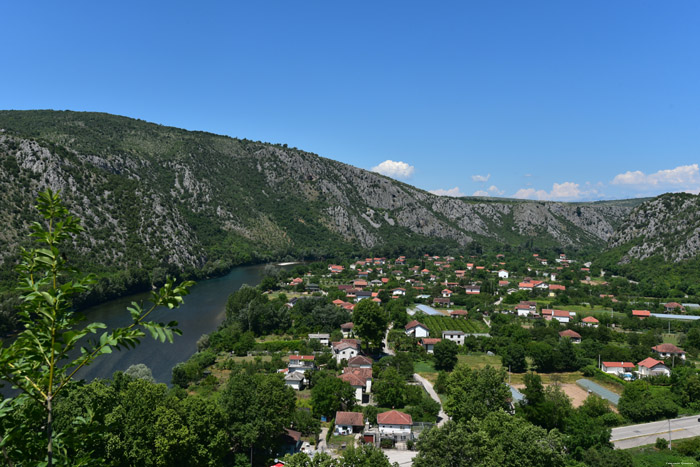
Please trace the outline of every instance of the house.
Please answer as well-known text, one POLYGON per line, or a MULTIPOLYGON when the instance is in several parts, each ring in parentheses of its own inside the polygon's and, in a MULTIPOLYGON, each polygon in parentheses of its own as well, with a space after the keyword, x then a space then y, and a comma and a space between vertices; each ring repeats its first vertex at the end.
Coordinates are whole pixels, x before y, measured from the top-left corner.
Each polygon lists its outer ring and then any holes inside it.
POLYGON ((650 311, 646 310, 632 310, 632 316, 640 319, 644 319, 649 317, 651 316, 650 311))
POLYGON ((406 335, 411 336, 416 338, 429 337, 429 328, 422 324, 416 320, 414 320, 405 325, 405 329, 406 335))
POLYGON ((340 265, 329 265, 328 269, 331 273, 332 274, 338 274, 343 272, 344 271, 344 267, 340 265))
POLYGON ((499 280, 498 282, 498 286, 501 287, 507 287, 509 285, 509 281, 505 280, 499 280))
POLYGON ((330 334, 324 333, 312 333, 307 335, 309 340, 315 339, 319 341, 322 345, 329 346, 330 344, 330 334))
POLYGON ((290 373, 297 371, 301 371, 302 373, 308 370, 315 370, 315 356, 311 355, 289 355, 288 369, 290 373))
POLYGON ((396 288, 392 290, 392 295, 395 296, 405 296, 406 292, 407 291, 403 288, 396 288))
POLYGON ((501 279, 508 279, 509 277, 509 272, 503 269, 502 269, 498 271, 498 277, 501 279))
POLYGON ((583 326, 592 327, 596 328, 599 326, 599 322, 596 318, 591 316, 587 316, 582 319, 581 322, 583 326))
POLYGON ((559 332, 559 334, 561 338, 568 338, 573 342, 571 343, 577 344, 581 343, 581 335, 573 330, 568 329, 563 331, 559 332))
POLYGON ((566 287, 562 285, 553 284, 549 284, 549 296, 554 297, 558 291, 565 291, 566 287))
POLYGON ((550 321, 553 319, 555 319, 562 323, 569 323, 571 319, 571 313, 567 311, 563 310, 542 309, 542 315, 545 319, 550 321))
POLYGON ((352 322, 346 322, 348 323, 341 324, 340 328, 344 338, 350 337, 353 333, 354 327, 354 323, 352 322))
POLYGON ((363 402, 363 395, 369 392, 368 381, 369 380, 371 385, 371 369, 367 370, 363 369, 351 368, 346 367, 343 374, 339 375, 338 378, 348 383, 352 387, 355 392, 355 399, 360 402, 363 402), (369 379, 363 372, 369 372, 369 379))
POLYGON ((439 297, 433 299, 433 304, 436 306, 446 306, 448 307, 452 305, 452 303, 449 298, 439 297))
POLYGON ((352 358, 348 360, 347 365, 351 368, 372 368, 373 363, 372 359, 361 355, 352 358))
POLYGON ((348 360, 358 355, 360 349, 358 341, 355 339, 342 339, 341 341, 332 343, 332 349, 337 362, 340 363, 343 359, 348 360))
POLYGON ((354 288, 362 290, 363 289, 368 286, 368 284, 366 280, 365 280, 357 279, 359 280, 354 280, 353 283, 354 288))
POLYGON ((305 377, 303 372, 299 371, 292 371, 294 372, 289 372, 284 376, 285 385, 289 386, 296 390, 303 390, 304 388, 305 377))
POLYGON ((379 427, 380 436, 394 439, 396 441, 404 441, 412 438, 411 430, 413 422, 411 415, 395 410, 390 411, 377 414, 377 420, 379 427))
POLYGON ((663 362, 650 357, 642 361, 637 364, 638 368, 639 368, 638 373, 640 377, 657 376, 659 375, 670 376, 670 369, 663 362))
POLYGON ((435 344, 436 344, 442 340, 441 338, 422 338, 420 342, 420 345, 427 351, 425 352, 431 354, 433 353, 435 344))
POLYGON ((443 289, 441 293, 443 298, 450 298, 453 292, 451 290, 447 289, 443 289))
POLYGON ((664 303, 664 308, 667 313, 671 313, 679 311, 682 312, 686 312, 685 308, 682 304, 675 302, 670 302, 665 304, 664 303))
POLYGON ((480 294, 480 286, 478 285, 469 285, 465 287, 465 292, 468 294, 480 294))
POLYGON ((607 362, 603 361, 601 365, 601 371, 621 377, 625 373, 630 373, 634 370, 635 366, 632 362, 607 362))
POLYGON ((285 428, 283 432, 279 435, 277 443, 281 450, 277 454, 280 458, 286 454, 294 454, 300 451, 303 444, 303 440, 301 438, 301 433, 297 431, 287 428, 285 428))
POLYGON ((334 431, 336 435, 346 435, 361 432, 364 427, 364 417, 362 412, 351 412, 337 411, 335 417, 335 429, 334 431))
POLYGON ((465 275, 466 271, 464 270, 455 270, 455 274, 457 278, 463 278, 465 275))
POLYGON ((355 294, 355 303, 356 303, 364 299, 373 297, 372 296, 372 292, 370 291, 358 290, 355 294))
POLYGON ((463 331, 453 330, 443 330, 442 333, 442 339, 449 340, 453 341, 459 345, 464 345, 466 335, 463 331))
POLYGON ((467 310, 457 309, 459 310, 453 310, 449 312, 450 317, 453 318, 465 318, 469 315, 467 310))
POLYGON ((685 360, 686 356, 686 352, 672 344, 667 343, 663 343, 653 347, 652 346, 652 350, 659 354, 660 358, 667 359, 667 358, 678 357, 685 360))

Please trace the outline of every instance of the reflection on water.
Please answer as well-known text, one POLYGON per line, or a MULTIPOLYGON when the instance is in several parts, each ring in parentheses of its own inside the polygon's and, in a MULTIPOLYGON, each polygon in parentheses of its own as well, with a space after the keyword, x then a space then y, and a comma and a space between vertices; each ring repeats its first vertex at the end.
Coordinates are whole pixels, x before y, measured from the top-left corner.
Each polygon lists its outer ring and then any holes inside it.
MULTIPOLYGON (((243 284, 256 285, 261 281, 264 265, 237 267, 225 276, 201 281, 191 289, 191 293, 184 298, 185 302, 179 309, 171 310, 164 308, 156 310, 149 316, 150 320, 161 322, 177 321, 179 329, 183 332, 182 336, 174 336, 174 344, 157 342, 147 335, 135 349, 118 351, 99 357, 93 365, 82 369, 77 375, 81 379, 108 378, 116 371, 123 371, 133 364, 143 363, 153 370, 153 375, 157 382, 170 383, 172 366, 189 358, 196 350, 196 343, 200 336, 215 330, 225 317, 225 304, 229 295, 240 288, 243 284)), ((84 312, 90 322, 103 322, 110 328, 129 325, 131 321, 130 315, 126 308, 133 301, 148 300, 148 292, 118 299, 88 309, 84 312)))

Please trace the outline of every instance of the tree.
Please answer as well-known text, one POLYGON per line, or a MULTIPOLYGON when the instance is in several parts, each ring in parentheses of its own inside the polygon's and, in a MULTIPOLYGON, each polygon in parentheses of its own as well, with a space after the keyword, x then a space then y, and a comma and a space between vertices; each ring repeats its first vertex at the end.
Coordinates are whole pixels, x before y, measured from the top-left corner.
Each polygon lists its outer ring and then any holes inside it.
POLYGON ((361 300, 356 306, 353 312, 353 320, 355 332, 366 345, 371 349, 380 349, 382 345, 382 341, 386 332, 388 323, 386 313, 374 302, 370 300, 361 300))
POLYGON ((509 410, 511 393, 504 381, 506 376, 504 369, 497 370, 489 365, 482 369, 472 370, 467 365, 458 365, 448 378, 447 389, 447 399, 444 405, 445 412, 458 422, 468 421, 473 417, 482 419, 490 412, 501 410, 509 410))
POLYGON ((451 340, 442 340, 435 345, 434 348, 435 368, 438 370, 447 371, 452 371, 457 363, 457 354, 459 349, 457 344, 451 340))
POLYGON ((527 364, 525 350, 522 345, 516 344, 510 344, 503 351, 501 356, 503 368, 508 368, 515 373, 521 373, 527 371, 527 364))
POLYGON ((251 375, 246 372, 240 371, 236 373, 232 372, 224 390, 220 394, 219 400, 234 446, 234 450, 240 453, 249 450, 252 464, 253 446, 270 446, 283 430, 290 425, 296 404, 296 397, 293 389, 285 385, 284 381, 279 374, 255 374, 251 375))
POLYGON ((352 387, 346 382, 336 377, 334 373, 325 371, 317 371, 314 377, 314 383, 311 392, 312 405, 314 414, 318 416, 325 416, 330 417, 334 416, 336 411, 343 410, 349 410, 354 406, 355 400, 355 393, 352 387))
POLYGON ((133 378, 138 379, 142 379, 155 384, 155 380, 152 374, 152 370, 143 363, 131 365, 125 372, 125 374, 133 378))
POLYGON ((637 380, 630 383, 626 384, 618 404, 619 413, 633 422, 653 421, 664 418, 671 418, 676 416, 678 412, 678 406, 671 400, 669 392, 656 391, 652 392, 649 383, 643 380, 637 380))
POLYGON ((21 391, 18 396, 4 400, 0 406, 0 423, 3 429, 2 440, 11 440, 5 444, 3 454, 8 464, 13 459, 30 463, 44 461, 50 466, 56 461, 55 456, 65 455, 66 449, 58 433, 54 432, 54 401, 71 383, 75 375, 81 368, 94 362, 100 355, 111 353, 113 349, 134 348, 148 332, 155 339, 172 342, 173 334, 180 334, 175 321, 165 324, 145 320, 160 305, 171 309, 180 305, 194 282, 186 281, 178 285, 170 277, 161 289, 151 292, 152 305, 144 309, 141 304, 133 302, 128 308, 133 322, 128 326, 104 332, 95 340, 84 339, 107 327, 101 323, 91 323, 79 330, 83 315, 74 311, 73 300, 81 294, 88 292, 95 281, 94 275, 82 276, 71 267, 66 256, 60 249, 64 243, 84 230, 78 219, 70 214, 57 193, 47 190, 39 194, 36 207, 44 221, 31 224, 31 236, 37 244, 35 248, 21 251, 21 259, 17 268, 20 280, 18 288, 22 304, 19 316, 25 327, 12 344, 0 350, 0 375, 21 391), (40 458, 26 458, 26 428, 38 419, 43 419, 41 434, 45 441, 45 454, 40 458), (35 418, 24 423, 5 423, 3 419, 21 411, 35 418), (69 356, 77 344, 83 346, 81 354, 74 359, 69 356), (17 440, 18 445, 13 445, 12 440, 17 440))
POLYGON ((435 427, 422 434, 418 442, 419 453, 412 463, 416 467, 449 467, 459 465, 482 466, 499 466, 546 467, 563 466, 566 460, 565 449, 560 435, 556 430, 549 432, 518 417, 513 417, 502 411, 496 411, 487 414, 483 420, 475 418, 463 423, 450 421, 440 428, 435 427))
POLYGON ((380 407, 400 408, 404 406, 406 402, 406 384, 404 380, 399 374, 396 369, 392 367, 388 367, 382 372, 380 376, 373 385, 373 391, 375 400, 380 407))

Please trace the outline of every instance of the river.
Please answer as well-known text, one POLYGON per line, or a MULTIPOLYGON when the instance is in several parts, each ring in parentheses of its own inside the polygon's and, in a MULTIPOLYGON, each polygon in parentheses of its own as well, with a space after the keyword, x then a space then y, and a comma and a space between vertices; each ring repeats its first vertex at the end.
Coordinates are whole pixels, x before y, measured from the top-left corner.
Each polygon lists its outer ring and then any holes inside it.
MULTIPOLYGON (((202 335, 216 330, 225 317, 225 305, 229 295, 240 288, 242 284, 256 285, 261 281, 264 265, 236 267, 225 276, 200 281, 190 290, 190 294, 184 297, 184 304, 177 309, 171 310, 164 308, 156 310, 149 317, 152 321, 162 322, 177 321, 179 329, 184 333, 180 336, 175 336, 173 343, 161 343, 147 335, 135 349, 118 351, 100 357, 90 366, 84 368, 76 375, 81 379, 110 378, 115 371, 123 371, 133 364, 143 363, 150 368, 156 381, 162 383, 171 383, 171 369, 178 363, 186 360, 197 350, 196 342, 202 335)), ((110 328, 129 325, 132 319, 126 308, 133 301, 139 302, 149 298, 150 293, 142 293, 113 300, 85 310, 84 312, 89 322, 102 322, 110 328)))

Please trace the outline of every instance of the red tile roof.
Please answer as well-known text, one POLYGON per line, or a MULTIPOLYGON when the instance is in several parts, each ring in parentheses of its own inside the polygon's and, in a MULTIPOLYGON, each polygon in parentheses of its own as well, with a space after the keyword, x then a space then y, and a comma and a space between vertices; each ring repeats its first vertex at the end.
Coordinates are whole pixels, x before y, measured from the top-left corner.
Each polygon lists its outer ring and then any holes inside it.
POLYGON ((422 338, 421 341, 421 345, 434 345, 441 341, 443 339, 439 338, 422 338))
POLYGON ((353 373, 344 373, 338 376, 338 378, 348 383, 352 386, 356 386, 365 387, 366 385, 366 380, 353 373))
POLYGON ((599 323, 599 319, 598 321, 595 317, 589 316, 582 318, 582 322, 589 323, 599 323))
POLYGON ((567 337, 572 338, 581 339, 581 335, 578 333, 572 330, 567 329, 558 333, 562 337, 567 337))
POLYGON ((420 326, 424 328, 424 329, 428 329, 426 326, 416 320, 414 320, 405 325, 405 329, 408 330, 412 329, 418 326, 420 326))
POLYGON ((315 356, 311 355, 312 356, 306 355, 290 355, 289 358, 289 360, 300 360, 313 361, 315 360, 315 356))
POLYGON ((364 415, 360 412, 351 412, 337 411, 335 417, 335 425, 356 426, 364 426, 364 415))
POLYGON ((648 357, 642 361, 637 364, 640 367, 644 366, 644 367, 648 368, 652 368, 657 365, 662 364, 664 364, 664 362, 655 359, 650 357, 648 357))
POLYGON ((665 343, 652 347, 652 351, 653 350, 660 353, 670 353, 685 354, 686 352, 672 344, 668 343, 665 343))
POLYGON ((604 362, 606 361, 602 362, 603 365, 608 368, 619 367, 626 369, 632 369, 636 366, 633 363, 629 362, 604 362))
POLYGON ((634 316, 649 317, 650 315, 650 311, 646 310, 632 310, 632 315, 634 316))
POLYGON ((352 358, 347 362, 348 366, 363 365, 372 365, 373 361, 369 358, 365 356, 359 355, 352 358))
POLYGON ((401 412, 394 410, 377 414, 377 420, 378 424, 391 425, 412 425, 412 419, 411 415, 401 412))

